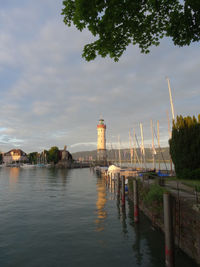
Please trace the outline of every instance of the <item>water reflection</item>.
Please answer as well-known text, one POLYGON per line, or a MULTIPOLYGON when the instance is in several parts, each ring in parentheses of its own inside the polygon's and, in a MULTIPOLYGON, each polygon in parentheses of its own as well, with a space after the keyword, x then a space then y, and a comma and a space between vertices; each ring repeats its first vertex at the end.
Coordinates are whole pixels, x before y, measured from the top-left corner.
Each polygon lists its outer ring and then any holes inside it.
POLYGON ((107 216, 107 212, 105 210, 105 205, 107 201, 106 196, 106 187, 104 181, 102 179, 98 179, 97 186, 97 199, 96 203, 97 213, 97 219, 95 220, 96 226, 96 231, 99 232, 104 230, 104 222, 107 216))
POLYGON ((149 251, 150 260, 151 264, 150 266, 164 266, 164 236, 160 231, 156 231, 152 229, 150 220, 141 212, 140 213, 140 222, 135 224, 134 219, 134 215, 133 217, 134 211, 133 202, 129 200, 128 200, 127 204, 128 204, 129 209, 128 218, 129 216, 130 225, 133 227, 134 231, 134 241, 132 245, 132 248, 134 252, 135 258, 136 256, 138 266, 142 266, 145 260, 145 256, 143 252, 144 251, 144 247, 146 247, 146 251, 149 251), (156 242, 153 241, 155 240, 156 242))
POLYGON ((68 181, 68 178, 67 180, 70 170, 68 169, 63 169, 65 168, 61 169, 52 168, 48 169, 49 172, 48 181, 51 186, 56 186, 57 183, 62 184, 63 187, 65 187, 68 181))
POLYGON ((10 167, 9 174, 9 186, 11 190, 13 190, 18 182, 19 177, 20 169, 19 167, 12 167, 11 169, 10 167))
POLYGON ((140 231, 141 233, 140 224, 138 223, 134 223, 134 216, 133 218, 134 211, 133 202, 128 199, 128 203, 129 211, 128 216, 130 220, 130 225, 134 227, 135 238, 134 240, 135 242, 133 243, 132 248, 135 253, 135 258, 136 256, 138 266, 141 266, 143 257, 143 253, 141 251, 141 236, 140 231))
POLYGON ((123 232, 125 236, 125 238, 128 233, 127 225, 126 218, 127 220, 126 211, 126 207, 127 206, 123 205, 122 204, 119 197, 117 197, 117 203, 116 201, 117 205, 118 213, 118 217, 120 220, 122 224, 122 232, 123 232))

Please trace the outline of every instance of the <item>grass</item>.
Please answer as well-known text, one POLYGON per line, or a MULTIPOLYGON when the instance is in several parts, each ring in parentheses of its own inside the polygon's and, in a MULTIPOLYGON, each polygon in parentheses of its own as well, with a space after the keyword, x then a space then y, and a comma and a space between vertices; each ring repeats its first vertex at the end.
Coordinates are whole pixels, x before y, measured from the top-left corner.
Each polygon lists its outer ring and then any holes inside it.
POLYGON ((183 179, 178 178, 175 176, 173 177, 169 177, 165 180, 170 181, 177 181, 182 183, 183 184, 193 188, 196 189, 197 192, 200 192, 200 180, 183 179))
POLYGON ((196 189, 197 192, 200 192, 200 181, 194 180, 181 180, 182 183, 195 189, 196 189))
POLYGON ((156 184, 152 184, 150 187, 149 191, 144 195, 144 201, 145 205, 149 207, 149 209, 153 212, 160 213, 162 211, 163 207, 163 193, 166 192, 167 192, 167 190, 160 186, 156 184))

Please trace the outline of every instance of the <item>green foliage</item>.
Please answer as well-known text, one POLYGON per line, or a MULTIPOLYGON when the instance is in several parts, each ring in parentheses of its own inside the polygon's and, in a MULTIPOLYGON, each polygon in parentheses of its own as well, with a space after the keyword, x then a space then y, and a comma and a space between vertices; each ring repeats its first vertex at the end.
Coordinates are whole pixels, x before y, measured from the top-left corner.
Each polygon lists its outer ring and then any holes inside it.
POLYGON ((138 188, 139 196, 139 200, 143 202, 149 190, 149 187, 145 186, 144 185, 142 181, 140 180, 138 180, 138 188))
POLYGON ((155 172, 145 172, 147 173, 143 174, 143 177, 149 179, 153 179, 158 177, 158 174, 155 172))
POLYGON ((185 168, 181 170, 179 175, 178 178, 187 179, 196 180, 200 180, 200 168, 192 170, 188 169, 189 168, 185 168))
POLYGON ((32 152, 28 154, 28 159, 30 163, 36 164, 37 162, 37 157, 38 153, 36 152, 32 152))
POLYGON ((165 191, 166 193, 166 189, 156 184, 152 184, 154 185, 151 185, 149 190, 145 196, 144 197, 144 201, 145 205, 146 205, 152 210, 150 211, 156 212, 160 212, 162 210, 163 206, 163 195, 165 191))
POLYGON ((2 164, 3 158, 3 156, 1 152, 0 154, 0 164, 2 164))
POLYGON ((169 141, 170 149, 170 154, 175 167, 176 174, 178 178, 191 179, 200 179, 200 120, 200 116, 198 116, 198 121, 194 116, 192 117, 186 116, 188 117, 177 116, 176 122, 173 122, 172 137, 169 141))
POLYGON ((54 146, 55 147, 51 147, 47 154, 47 161, 50 162, 54 162, 54 164, 58 163, 59 159, 59 151, 58 147, 54 146))
POLYGON ((95 36, 95 42, 85 45, 83 52, 83 57, 89 61, 95 59, 98 54, 105 58, 108 55, 116 61, 118 61, 120 57, 126 49, 129 44, 138 45, 142 53, 148 53, 151 45, 159 46, 159 40, 166 36, 171 37, 175 45, 182 46, 188 45, 192 42, 200 41, 200 1, 198 0, 147 0, 143 1, 137 0, 112 0, 108 1, 100 0, 64 0, 63 3, 62 15, 64 15, 64 23, 68 26, 75 25, 77 29, 81 31, 86 28, 95 36))

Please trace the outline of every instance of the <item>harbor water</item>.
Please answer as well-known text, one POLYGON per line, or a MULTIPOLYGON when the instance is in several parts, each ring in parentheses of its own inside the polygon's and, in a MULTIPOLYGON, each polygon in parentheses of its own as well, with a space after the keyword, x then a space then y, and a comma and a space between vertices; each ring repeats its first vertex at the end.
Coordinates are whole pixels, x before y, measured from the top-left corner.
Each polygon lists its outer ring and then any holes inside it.
MULTIPOLYGON (((135 225, 133 219, 133 205, 127 198, 125 211, 121 206, 115 195, 105 184, 104 180, 88 169, 74 169, 70 170, 62 169, 35 168, 28 169, 2 167, 0 171, 0 267, 15 266, 25 267, 38 266, 61 266, 83 266, 108 267, 129 266, 156 267, 165 266, 164 257, 164 237, 161 232, 153 228, 150 221, 141 213, 140 223, 135 225)), ((187 267, 198 266, 184 254, 179 251, 176 254, 176 266, 187 267)))

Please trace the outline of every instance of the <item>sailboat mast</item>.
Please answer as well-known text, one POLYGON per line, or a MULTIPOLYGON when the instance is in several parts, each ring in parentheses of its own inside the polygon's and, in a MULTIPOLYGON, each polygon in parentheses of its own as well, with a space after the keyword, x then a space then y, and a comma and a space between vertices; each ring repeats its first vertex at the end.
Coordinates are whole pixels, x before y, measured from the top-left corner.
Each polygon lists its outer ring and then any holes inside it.
POLYGON ((159 121, 157 121, 157 137, 158 141, 159 153, 159 158, 158 156, 159 164, 159 171, 160 169, 160 138, 159 125, 159 121))
MULTIPOLYGON (((137 140, 136 136, 135 129, 134 127, 134 142, 133 140, 134 148, 134 159, 135 169, 137 167, 136 164, 136 160, 137 160, 139 165, 141 165, 141 163, 138 156, 137 151, 137 147, 136 142, 137 144, 136 138, 137 140)), ((138 146, 139 148, 139 145, 138 146)))
POLYGON ((175 119, 174 112, 174 107, 172 97, 170 83, 169 78, 167 78, 169 93, 170 99, 171 109, 173 121, 175 119))
POLYGON ((134 165, 136 169, 136 142, 135 138, 136 140, 135 135, 135 129, 134 127, 133 134, 133 141, 134 155, 134 165))
POLYGON ((151 119, 151 125, 152 139, 152 150, 153 164, 153 169, 155 169, 155 152, 154 139, 153 126, 153 122, 151 119))
POLYGON ((132 148, 131 135, 130 130, 129 133, 129 139, 130 153, 131 164, 132 166, 133 153, 132 148))
MULTIPOLYGON (((167 114, 168 126, 168 130, 169 138, 170 140, 172 136, 172 132, 170 126, 169 114, 167 110, 167 114)), ((170 158, 170 168, 172 174, 172 161, 170 153, 169 152, 170 158)))
POLYGON ((120 136, 118 136, 119 148, 119 162, 121 168, 121 153, 120 140, 120 136))
POLYGON ((144 166, 146 166, 145 159, 145 154, 144 143, 143 132, 143 128, 142 123, 140 123, 141 137, 141 161, 142 163, 144 159, 144 166), (143 159, 142 161, 142 157, 143 155, 143 159))

